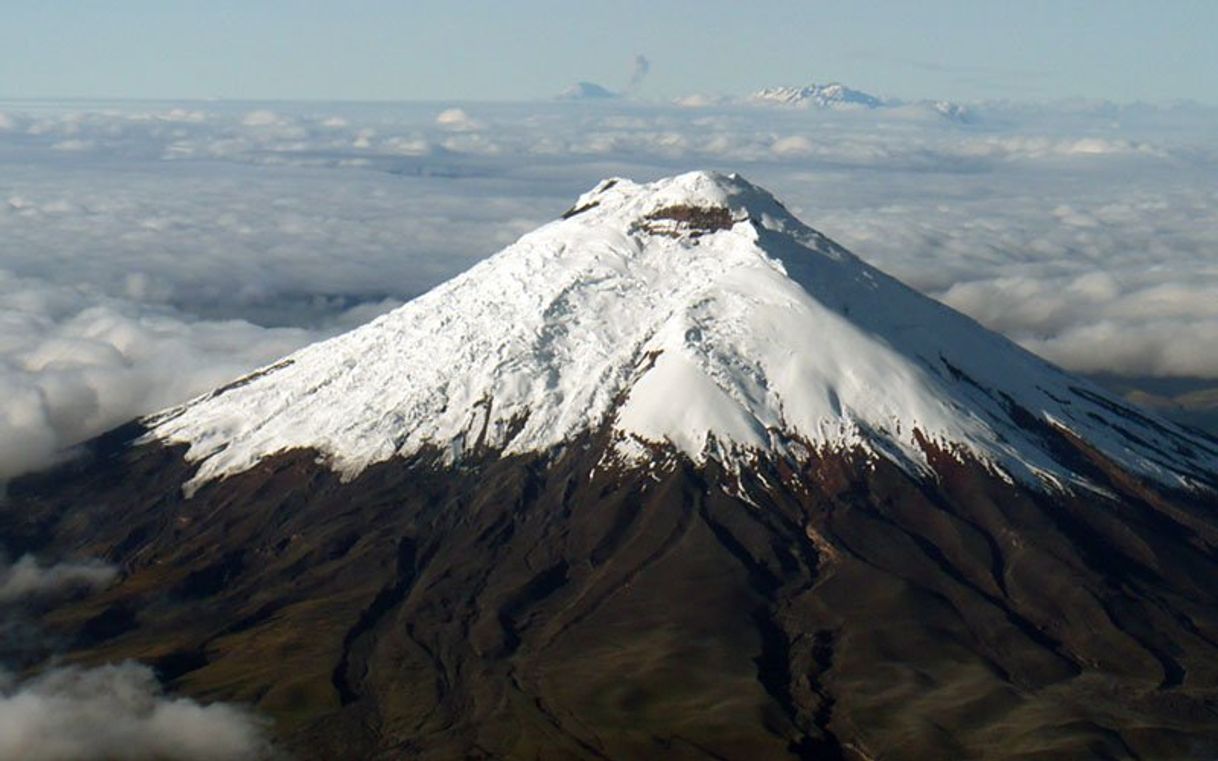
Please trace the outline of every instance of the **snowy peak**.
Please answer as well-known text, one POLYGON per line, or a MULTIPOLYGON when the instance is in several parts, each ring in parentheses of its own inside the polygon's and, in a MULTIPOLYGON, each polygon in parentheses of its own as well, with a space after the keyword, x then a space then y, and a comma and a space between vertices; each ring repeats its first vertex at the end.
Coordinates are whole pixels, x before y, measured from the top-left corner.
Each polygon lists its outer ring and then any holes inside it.
POLYGON ((1213 486, 1218 467, 1218 444, 1145 416, 1098 389, 1067 375, 950 309, 905 287, 801 223, 770 194, 735 175, 695 172, 644 184, 610 178, 580 197, 567 213, 436 289, 350 333, 310 346, 243 380, 146 421, 153 439, 184 444, 199 467, 191 486, 247 469, 265 457, 291 449, 313 449, 346 477, 393 457, 429 456, 449 464, 489 453, 549 452, 590 433, 610 432, 609 460, 623 465, 654 463, 657 448, 738 469, 759 456, 805 461, 830 448, 893 460, 911 472, 933 477, 932 459, 942 455, 977 461, 1003 478, 1063 488, 1087 482, 1052 439, 1067 434, 1132 473, 1179 487, 1213 486))
POLYGON ((840 83, 834 82, 826 84, 815 84, 799 87, 775 87, 765 88, 753 94, 750 98, 755 101, 791 105, 810 105, 823 108, 856 108, 871 109, 883 107, 886 103, 882 99, 864 92, 852 89, 840 83))
POLYGON ((556 96, 556 100, 569 101, 610 100, 621 97, 619 93, 610 90, 596 83, 584 81, 580 81, 567 87, 556 96))
POLYGON ((962 105, 945 100, 926 100, 910 102, 894 99, 878 97, 835 82, 827 84, 814 84, 798 87, 771 87, 760 90, 749 96, 748 101, 754 104, 787 106, 801 108, 817 108, 844 111, 867 111, 883 109, 888 111, 910 114, 931 114, 950 121, 961 122, 970 121, 972 117, 968 109, 962 105))

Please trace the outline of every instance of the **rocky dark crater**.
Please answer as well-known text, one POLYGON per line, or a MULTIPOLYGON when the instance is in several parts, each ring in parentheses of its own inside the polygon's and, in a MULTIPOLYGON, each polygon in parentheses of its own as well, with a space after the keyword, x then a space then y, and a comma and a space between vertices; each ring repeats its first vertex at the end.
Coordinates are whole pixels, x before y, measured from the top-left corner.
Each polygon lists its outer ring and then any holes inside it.
POLYGON ((636 223, 636 228, 648 233, 678 237, 685 235, 694 238, 713 232, 730 229, 735 222, 730 209, 723 207, 703 207, 684 205, 675 205, 658 209, 648 214, 636 223))

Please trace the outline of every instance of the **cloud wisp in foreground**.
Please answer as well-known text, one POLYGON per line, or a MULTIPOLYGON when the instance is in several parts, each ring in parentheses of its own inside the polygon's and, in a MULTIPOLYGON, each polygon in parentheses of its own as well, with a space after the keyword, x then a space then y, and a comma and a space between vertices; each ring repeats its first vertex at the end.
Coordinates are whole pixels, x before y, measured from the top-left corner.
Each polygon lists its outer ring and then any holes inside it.
POLYGON ((226 704, 202 705, 192 700, 164 695, 151 668, 128 662, 89 669, 74 667, 54 668, 24 683, 0 673, 0 761, 100 761, 120 758, 132 761, 252 761, 271 757, 272 751, 263 723, 245 710, 226 704))
POLYGON ((130 661, 91 668, 53 665, 56 646, 38 624, 39 617, 67 597, 105 589, 118 579, 118 568, 98 560, 65 561, 44 565, 28 554, 11 564, 0 564, 0 761, 107 761, 118 758, 136 761, 254 761, 274 756, 266 722, 244 707, 223 703, 203 705, 191 699, 166 695, 152 668, 130 661), (7 668, 36 674, 23 680, 7 668))
POLYGON ((118 568, 98 560, 89 560, 41 565, 33 555, 25 555, 10 565, 0 562, 0 605, 27 602, 43 602, 66 594, 103 589, 113 583, 118 578, 118 568))

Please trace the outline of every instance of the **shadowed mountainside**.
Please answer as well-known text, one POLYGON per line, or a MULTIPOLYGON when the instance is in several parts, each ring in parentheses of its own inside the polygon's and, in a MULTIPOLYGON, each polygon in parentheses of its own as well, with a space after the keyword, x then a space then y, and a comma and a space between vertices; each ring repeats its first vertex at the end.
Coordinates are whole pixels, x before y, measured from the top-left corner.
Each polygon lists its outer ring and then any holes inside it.
POLYGON ((1 528, 10 550, 105 557, 125 569, 122 584, 47 616, 46 625, 78 662, 135 658, 154 663, 175 688, 201 698, 246 701, 274 717, 280 737, 299 758, 1165 759, 1198 757, 1218 748, 1218 529, 1212 497, 1159 491, 1135 481, 1076 441, 1054 439, 1109 496, 1036 493, 930 449, 939 482, 916 480, 889 462, 840 453, 810 460, 798 471, 785 462, 762 462, 741 477, 670 455, 649 471, 598 468, 605 439, 591 436, 548 461, 538 456, 483 459, 459 469, 438 468, 421 459, 383 462, 345 485, 305 450, 286 453, 183 497, 180 487, 193 471, 176 448, 128 443, 140 430, 130 426, 94 443, 92 455, 67 468, 13 483, 1 528))

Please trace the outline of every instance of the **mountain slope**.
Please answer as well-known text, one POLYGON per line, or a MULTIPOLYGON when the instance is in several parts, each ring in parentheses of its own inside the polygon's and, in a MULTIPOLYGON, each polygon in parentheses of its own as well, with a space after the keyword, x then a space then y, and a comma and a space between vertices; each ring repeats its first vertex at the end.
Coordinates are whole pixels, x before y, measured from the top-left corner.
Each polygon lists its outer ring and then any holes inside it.
POLYGON ((1175 759, 1218 753, 1218 512, 1214 441, 1140 413, 892 280, 797 221, 768 194, 735 176, 695 173, 645 185, 609 180, 581 198, 567 215, 408 306, 197 400, 99 438, 70 466, 15 482, 0 515, 0 538, 9 553, 102 556, 123 567, 122 583, 46 616, 47 635, 80 662, 136 658, 153 663, 175 687, 198 697, 247 701, 275 718, 278 736, 299 758, 692 759, 1175 759))

